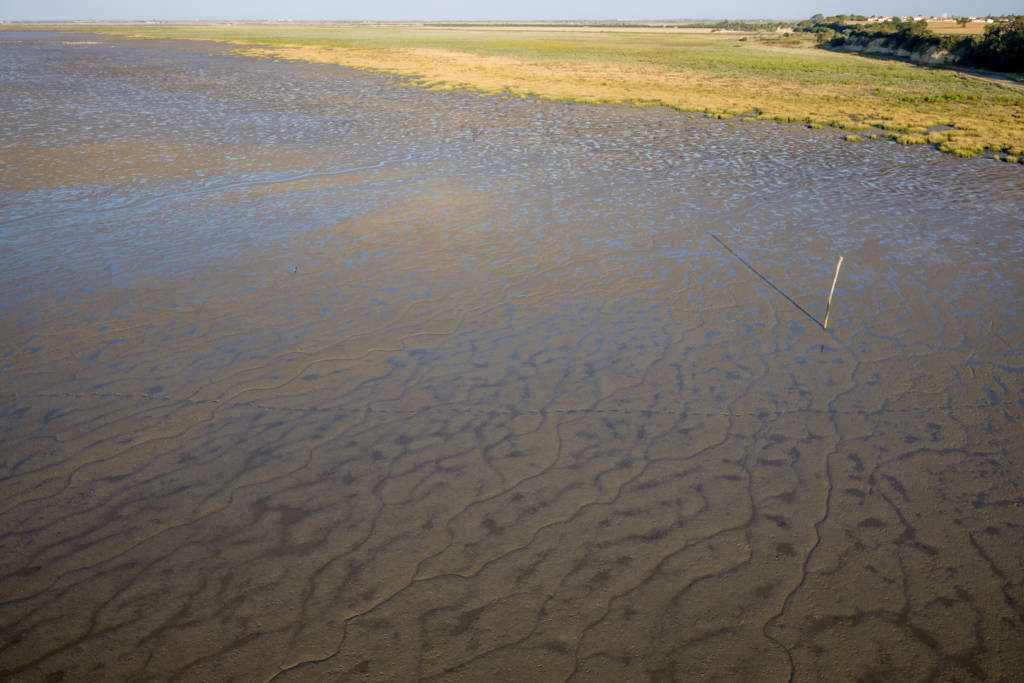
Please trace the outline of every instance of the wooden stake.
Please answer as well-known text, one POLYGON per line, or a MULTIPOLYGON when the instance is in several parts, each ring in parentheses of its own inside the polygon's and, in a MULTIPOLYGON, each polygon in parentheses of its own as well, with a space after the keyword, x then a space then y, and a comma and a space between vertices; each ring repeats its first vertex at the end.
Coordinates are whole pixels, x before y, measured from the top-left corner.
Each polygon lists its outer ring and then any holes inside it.
POLYGON ((844 258, 840 256, 836 267, 834 279, 827 300, 825 316, 824 315, 823 329, 827 329, 831 303, 837 281, 840 268, 844 258))

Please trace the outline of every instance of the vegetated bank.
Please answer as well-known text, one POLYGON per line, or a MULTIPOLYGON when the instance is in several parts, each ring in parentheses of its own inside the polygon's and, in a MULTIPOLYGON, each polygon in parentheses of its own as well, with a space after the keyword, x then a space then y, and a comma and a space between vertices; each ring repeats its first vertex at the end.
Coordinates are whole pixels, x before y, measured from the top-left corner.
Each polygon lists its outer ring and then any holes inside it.
POLYGON ((848 51, 890 55, 908 59, 916 63, 931 65, 955 64, 1011 73, 1024 73, 1024 16, 1013 16, 1000 19, 988 25, 982 35, 939 35, 930 30, 926 21, 893 19, 873 24, 855 23, 835 17, 815 18, 798 24, 794 29, 814 34, 819 44, 848 51))
POLYGON ((1024 88, 967 78, 946 69, 925 69, 895 60, 867 60, 837 51, 817 49, 811 33, 778 31, 684 30, 678 27, 619 30, 573 26, 562 30, 550 27, 407 24, 256 23, 39 25, 39 29, 99 32, 121 36, 213 40, 228 44, 231 54, 258 58, 334 64, 395 75, 395 85, 470 90, 487 95, 643 106, 661 105, 720 118, 745 118, 803 123, 816 128, 829 126, 867 136, 888 136, 903 144, 929 144, 954 155, 968 157, 986 153, 1008 161, 1024 158, 1024 88))

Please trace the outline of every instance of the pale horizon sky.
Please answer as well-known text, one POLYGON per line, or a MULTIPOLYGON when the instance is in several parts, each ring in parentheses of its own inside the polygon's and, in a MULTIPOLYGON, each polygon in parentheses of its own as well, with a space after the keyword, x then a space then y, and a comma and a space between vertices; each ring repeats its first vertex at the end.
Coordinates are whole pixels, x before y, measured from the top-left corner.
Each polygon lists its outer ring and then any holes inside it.
POLYGON ((373 2, 346 0, 154 0, 145 3, 135 0, 0 0, 0 19, 8 21, 113 20, 295 20, 299 21, 322 20, 357 21, 517 20, 688 19, 802 19, 816 14, 940 14, 978 16, 1022 13, 1021 0, 935 0, 928 2, 913 0, 785 0, 769 5, 753 0, 564 0, 492 0, 488 4, 475 0, 435 0, 426 2, 410 0, 377 0, 373 2))

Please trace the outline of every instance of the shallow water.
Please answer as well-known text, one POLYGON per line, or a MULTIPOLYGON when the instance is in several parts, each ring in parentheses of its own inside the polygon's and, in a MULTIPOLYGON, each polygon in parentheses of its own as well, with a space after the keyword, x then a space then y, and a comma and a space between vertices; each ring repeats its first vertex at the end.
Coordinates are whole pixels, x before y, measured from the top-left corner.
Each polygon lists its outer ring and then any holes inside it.
POLYGON ((1019 168, 884 142, 844 143, 838 133, 752 122, 731 125, 663 110, 602 107, 422 91, 385 76, 224 56, 217 45, 8 33, 1 38, 0 215, 0 674, 11 680, 622 680, 1011 679, 1024 669, 1024 316, 1024 175, 1019 168), (825 299, 838 255, 845 256, 828 331, 821 330, 825 299))

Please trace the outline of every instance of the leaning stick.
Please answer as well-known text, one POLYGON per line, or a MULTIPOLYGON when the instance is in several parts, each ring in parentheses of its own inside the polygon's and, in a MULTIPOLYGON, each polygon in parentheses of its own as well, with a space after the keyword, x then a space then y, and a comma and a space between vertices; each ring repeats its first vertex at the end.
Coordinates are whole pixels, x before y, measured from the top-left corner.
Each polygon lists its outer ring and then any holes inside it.
POLYGON ((837 281, 840 268, 844 258, 840 255, 836 268, 832 286, 827 299, 824 321, 822 325, 823 329, 827 329, 831 303, 837 281))

